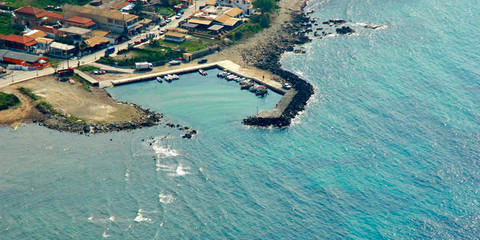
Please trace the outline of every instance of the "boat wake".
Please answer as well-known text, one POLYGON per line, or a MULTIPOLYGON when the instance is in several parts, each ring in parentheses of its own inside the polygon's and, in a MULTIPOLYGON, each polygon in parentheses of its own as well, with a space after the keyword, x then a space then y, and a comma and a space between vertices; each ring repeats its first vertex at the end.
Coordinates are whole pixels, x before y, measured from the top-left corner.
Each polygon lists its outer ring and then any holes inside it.
POLYGON ((167 193, 163 192, 159 194, 159 200, 161 203, 168 204, 173 203, 173 202, 175 199, 174 195, 172 194, 174 193, 167 193))

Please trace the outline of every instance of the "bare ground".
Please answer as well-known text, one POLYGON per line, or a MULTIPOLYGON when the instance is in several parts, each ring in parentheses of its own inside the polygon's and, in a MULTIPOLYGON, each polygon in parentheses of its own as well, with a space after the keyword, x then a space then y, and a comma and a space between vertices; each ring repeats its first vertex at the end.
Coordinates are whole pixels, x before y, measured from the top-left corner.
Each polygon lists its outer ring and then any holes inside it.
POLYGON ((42 115, 37 110, 34 103, 29 98, 18 92, 17 88, 23 87, 31 89, 36 95, 53 106, 58 111, 68 116, 73 116, 81 119, 89 123, 93 123, 100 122, 104 123, 125 122, 140 118, 142 114, 138 109, 131 105, 117 102, 107 94, 105 90, 91 87, 91 92, 84 89, 80 83, 71 84, 66 82, 62 82, 56 81, 54 76, 40 78, 26 82, 10 86, 1 90, 6 92, 13 93, 19 97, 22 102, 21 106, 1 112, 0 117, 0 124, 5 125, 15 125, 19 123, 37 119, 42 115))

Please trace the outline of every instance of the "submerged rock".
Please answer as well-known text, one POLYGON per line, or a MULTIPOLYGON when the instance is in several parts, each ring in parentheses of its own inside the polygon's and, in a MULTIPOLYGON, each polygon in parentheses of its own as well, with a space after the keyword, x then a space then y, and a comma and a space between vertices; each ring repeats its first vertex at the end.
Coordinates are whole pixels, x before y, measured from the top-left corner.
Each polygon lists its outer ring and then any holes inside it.
POLYGON ((352 29, 352 28, 348 26, 344 26, 340 28, 335 29, 337 30, 335 31, 339 34, 347 34, 355 32, 356 31, 352 29))

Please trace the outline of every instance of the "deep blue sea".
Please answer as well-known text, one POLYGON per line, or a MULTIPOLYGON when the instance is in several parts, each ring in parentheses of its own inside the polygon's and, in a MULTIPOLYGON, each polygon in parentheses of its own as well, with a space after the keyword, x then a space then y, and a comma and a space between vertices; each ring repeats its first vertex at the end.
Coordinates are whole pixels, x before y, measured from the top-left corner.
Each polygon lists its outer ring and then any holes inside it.
POLYGON ((131 131, 88 136, 58 132, 34 125, 23 125, 17 131, 0 127, 0 239, 346 239, 480 239, 480 54, 480 0, 441 1, 437 0, 347 0, 327 1, 313 0, 307 7, 320 20, 339 18, 349 20, 357 34, 316 39, 305 46, 307 54, 286 53, 282 61, 284 68, 298 74, 315 86, 316 92, 306 111, 289 128, 263 130, 241 126, 241 119, 264 109, 272 109, 280 97, 272 93, 263 99, 239 89, 238 85, 215 78, 215 69, 206 78, 194 73, 170 84, 153 81, 112 88, 108 90, 116 99, 132 102, 165 114, 165 121, 191 126, 200 133, 191 140, 182 139, 180 131, 159 126, 131 131), (376 30, 362 28, 366 24, 386 25, 376 30))

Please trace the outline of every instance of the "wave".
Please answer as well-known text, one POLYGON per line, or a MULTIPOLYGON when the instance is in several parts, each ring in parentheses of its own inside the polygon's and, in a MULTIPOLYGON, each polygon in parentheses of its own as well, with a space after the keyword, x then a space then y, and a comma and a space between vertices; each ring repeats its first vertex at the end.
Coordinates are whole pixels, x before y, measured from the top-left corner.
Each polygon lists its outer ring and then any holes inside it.
POLYGON ((175 199, 174 195, 171 193, 163 193, 163 192, 159 194, 159 200, 161 203, 168 204, 173 203, 173 202, 175 199))

